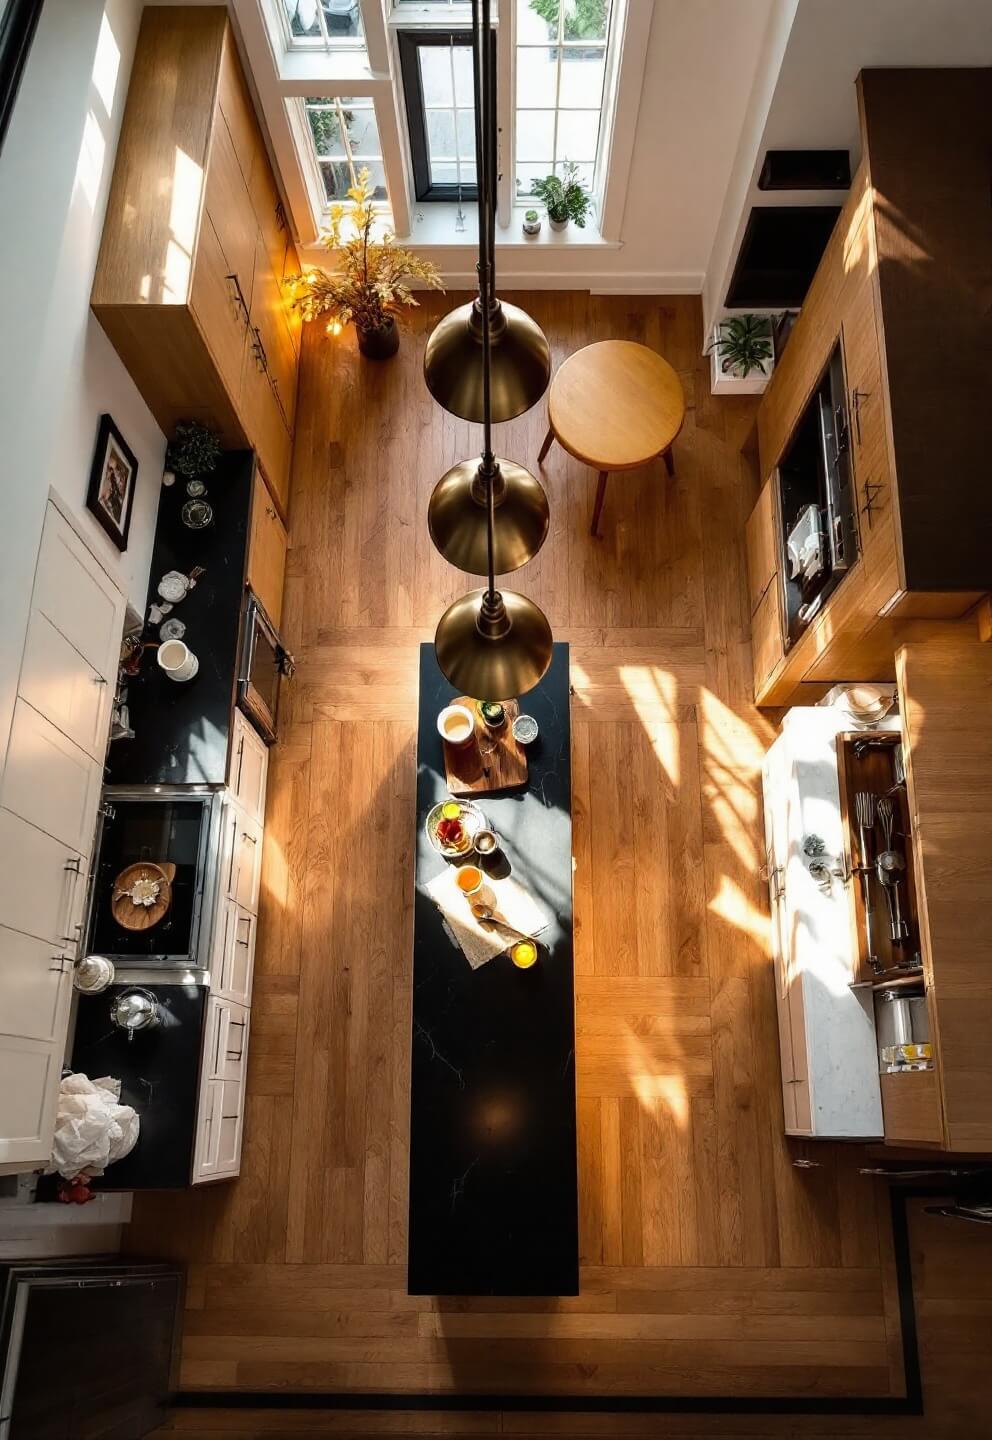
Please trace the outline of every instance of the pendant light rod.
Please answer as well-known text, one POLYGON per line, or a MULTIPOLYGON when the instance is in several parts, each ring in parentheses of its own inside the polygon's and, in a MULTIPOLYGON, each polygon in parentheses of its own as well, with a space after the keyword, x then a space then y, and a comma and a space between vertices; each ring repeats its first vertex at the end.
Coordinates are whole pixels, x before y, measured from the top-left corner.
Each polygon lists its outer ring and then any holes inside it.
POLYGON ((492 122, 495 116, 494 97, 494 77, 491 60, 490 0, 473 0, 473 49, 475 92, 479 247, 479 278, 483 363, 482 367, 483 395, 483 450, 481 472, 486 484, 488 582, 488 595, 495 598, 495 457, 492 444, 491 365, 491 309, 494 236, 492 196, 494 176, 493 161, 495 147, 492 122))

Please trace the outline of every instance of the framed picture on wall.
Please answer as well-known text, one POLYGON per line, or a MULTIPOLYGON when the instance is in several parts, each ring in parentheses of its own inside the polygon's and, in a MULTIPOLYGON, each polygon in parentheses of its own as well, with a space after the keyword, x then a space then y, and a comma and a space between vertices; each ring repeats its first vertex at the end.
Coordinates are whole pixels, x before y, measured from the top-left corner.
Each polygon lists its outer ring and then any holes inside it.
POLYGON ((101 416, 87 497, 87 506, 121 552, 126 550, 138 467, 136 458, 108 413, 101 416))

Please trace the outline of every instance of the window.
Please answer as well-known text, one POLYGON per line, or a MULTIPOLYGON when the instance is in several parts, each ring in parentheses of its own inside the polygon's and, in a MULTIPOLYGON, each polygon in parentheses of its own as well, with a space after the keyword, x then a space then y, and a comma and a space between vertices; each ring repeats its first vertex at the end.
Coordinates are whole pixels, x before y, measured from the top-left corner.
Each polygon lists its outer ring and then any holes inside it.
POLYGON ((352 46, 364 43, 361 10, 359 0, 282 0, 291 48, 308 48, 315 44, 324 47, 352 46))
POLYGON ((474 101, 471 34, 467 31, 400 32, 399 46, 414 175, 415 194, 418 200, 476 198, 476 171, 474 101))
POLYGON ((580 179, 592 190, 596 184, 612 0, 516 0, 515 126, 515 197, 522 202, 531 194, 534 182, 552 173, 560 173, 565 160, 578 164, 580 179))
POLYGON ((387 190, 373 99, 338 96, 330 99, 312 98, 305 101, 306 115, 327 203, 345 200, 348 188, 354 184, 360 171, 368 167, 376 200, 386 200, 387 190))

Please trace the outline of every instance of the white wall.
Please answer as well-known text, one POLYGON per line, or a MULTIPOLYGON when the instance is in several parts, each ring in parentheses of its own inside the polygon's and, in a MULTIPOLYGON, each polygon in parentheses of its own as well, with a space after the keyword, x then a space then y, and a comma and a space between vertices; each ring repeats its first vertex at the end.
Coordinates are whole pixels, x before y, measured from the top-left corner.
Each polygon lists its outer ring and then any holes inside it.
POLYGON ((0 437, 0 757, 5 753, 39 541, 50 485, 67 502, 94 551, 140 612, 144 607, 165 439, 89 309, 88 303, 141 10, 141 0, 46 0, 0 159, 0 437), (139 472, 127 552, 120 554, 84 506, 99 417, 109 411, 138 459, 139 472))
POLYGON ((773 70, 759 66, 753 109, 761 123, 745 132, 709 262, 704 293, 704 317, 710 322, 719 312, 751 205, 841 203, 843 197, 823 192, 760 192, 755 185, 765 151, 770 148, 834 148, 851 150, 852 172, 860 158, 860 136, 855 81, 860 69, 871 67, 951 67, 992 65, 992 0, 774 0, 789 22, 777 37, 783 42, 773 70), (769 72, 777 78, 761 109, 759 91, 769 72))

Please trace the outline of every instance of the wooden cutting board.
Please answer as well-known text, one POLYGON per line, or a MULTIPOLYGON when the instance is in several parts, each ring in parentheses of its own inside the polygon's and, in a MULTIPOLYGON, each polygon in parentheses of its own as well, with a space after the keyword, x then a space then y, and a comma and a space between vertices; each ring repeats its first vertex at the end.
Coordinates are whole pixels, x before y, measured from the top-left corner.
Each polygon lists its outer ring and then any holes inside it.
POLYGON ((473 738, 464 746, 455 746, 442 739, 448 789, 454 797, 523 787, 527 783, 529 770, 526 751, 512 735, 512 723, 519 713, 519 703, 515 699, 504 702, 506 716, 503 727, 494 731, 485 726, 476 709, 477 701, 468 697, 461 697, 449 703, 465 706, 477 718, 473 738))

